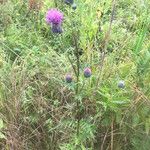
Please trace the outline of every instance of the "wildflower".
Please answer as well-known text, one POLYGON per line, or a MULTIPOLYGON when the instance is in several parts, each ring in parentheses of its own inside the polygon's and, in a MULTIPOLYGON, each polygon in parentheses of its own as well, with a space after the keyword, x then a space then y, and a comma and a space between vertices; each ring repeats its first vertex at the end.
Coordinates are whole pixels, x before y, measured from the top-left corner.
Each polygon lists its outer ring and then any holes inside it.
POLYGON ((46 15, 46 22, 51 25, 52 32, 55 33, 62 33, 62 29, 61 25, 63 20, 63 14, 59 11, 56 9, 52 9, 48 10, 48 11, 46 15))
POLYGON ((72 81, 72 76, 69 74, 68 73, 65 77, 65 79, 67 83, 71 83, 72 81))
POLYGON ((125 82, 122 80, 118 82, 118 88, 124 88, 125 86, 125 82))
POLYGON ((84 69, 84 77, 88 78, 89 77, 90 77, 92 73, 91 74, 91 69, 87 67, 87 68, 84 69))
POLYGON ((65 0, 65 3, 69 5, 73 4, 74 2, 74 0, 65 0))
POLYGON ((46 15, 46 22, 49 24, 53 24, 58 25, 59 24, 60 25, 62 23, 63 19, 63 14, 59 11, 56 9, 52 9, 48 10, 48 11, 46 15))

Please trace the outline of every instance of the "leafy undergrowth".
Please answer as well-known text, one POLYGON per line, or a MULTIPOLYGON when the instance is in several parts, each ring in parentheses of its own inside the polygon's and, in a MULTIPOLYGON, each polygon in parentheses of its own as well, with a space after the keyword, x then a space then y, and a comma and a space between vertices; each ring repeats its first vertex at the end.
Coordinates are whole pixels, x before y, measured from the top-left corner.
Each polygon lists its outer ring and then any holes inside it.
POLYGON ((46 0, 42 2, 38 0, 21 1, 17 0, 2 0, 0 3, 0 11, 1 15, 0 22, 0 113, 0 149, 13 150, 116 150, 149 150, 150 144, 150 18, 149 14, 150 6, 150 0, 75 0, 75 4, 67 4, 62 0, 46 0), (46 23, 45 18, 47 11, 52 8, 55 8, 63 14, 64 18, 61 25, 62 33, 54 33, 50 24, 46 23))

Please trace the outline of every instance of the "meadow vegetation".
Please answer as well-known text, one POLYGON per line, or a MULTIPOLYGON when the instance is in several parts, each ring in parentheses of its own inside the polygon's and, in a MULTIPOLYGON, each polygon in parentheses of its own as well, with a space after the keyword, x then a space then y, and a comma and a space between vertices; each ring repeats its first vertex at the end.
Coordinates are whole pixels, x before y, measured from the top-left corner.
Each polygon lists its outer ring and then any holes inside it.
POLYGON ((0 0, 0 149, 3 150, 150 150, 150 0, 74 0, 74 4, 61 0, 0 0), (60 14, 64 16, 59 20, 46 19, 48 11, 53 9, 58 12, 53 16, 60 14))

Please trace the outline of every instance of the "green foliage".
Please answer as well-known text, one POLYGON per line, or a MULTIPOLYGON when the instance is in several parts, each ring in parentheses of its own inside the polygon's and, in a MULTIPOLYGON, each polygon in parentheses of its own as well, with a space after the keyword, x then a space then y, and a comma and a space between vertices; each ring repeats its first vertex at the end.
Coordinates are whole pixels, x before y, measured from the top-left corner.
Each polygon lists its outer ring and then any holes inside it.
POLYGON ((121 0, 115 1, 115 7, 111 0, 81 0, 75 0, 78 9, 74 10, 60 0, 51 1, 45 0, 39 10, 29 8, 29 1, 12 0, 0 3, 0 11, 1 15, 0 22, 0 149, 10 149, 21 150, 25 149, 38 150, 102 150, 106 149, 117 150, 149 150, 150 144, 150 100, 150 28, 149 30, 150 20, 149 14, 150 6, 149 0, 121 0), (45 21, 45 16, 47 9, 56 7, 64 13, 63 34, 57 35, 52 33, 50 27, 45 21), (90 67, 92 71, 92 76, 86 79, 83 72, 85 67, 90 67), (69 72, 73 78, 72 83, 65 83, 65 76, 69 72), (123 79, 125 83, 125 89, 118 88, 118 82, 123 79))

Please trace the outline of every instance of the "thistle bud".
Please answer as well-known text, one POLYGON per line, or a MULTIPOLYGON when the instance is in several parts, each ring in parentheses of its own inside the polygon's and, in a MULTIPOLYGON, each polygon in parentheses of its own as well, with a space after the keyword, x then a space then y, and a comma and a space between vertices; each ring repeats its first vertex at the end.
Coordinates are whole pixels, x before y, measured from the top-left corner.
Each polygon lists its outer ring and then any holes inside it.
POLYGON ((72 81, 72 76, 69 74, 68 73, 65 77, 65 79, 67 83, 71 83, 72 81))
POLYGON ((87 68, 84 69, 84 77, 89 78, 90 77, 92 73, 91 74, 91 69, 87 67, 87 68))
POLYGON ((69 5, 73 4, 74 2, 74 0, 65 0, 65 3, 69 5))
POLYGON ((118 82, 118 88, 125 88, 125 82, 122 80, 118 82))

